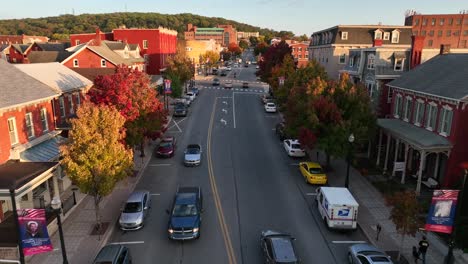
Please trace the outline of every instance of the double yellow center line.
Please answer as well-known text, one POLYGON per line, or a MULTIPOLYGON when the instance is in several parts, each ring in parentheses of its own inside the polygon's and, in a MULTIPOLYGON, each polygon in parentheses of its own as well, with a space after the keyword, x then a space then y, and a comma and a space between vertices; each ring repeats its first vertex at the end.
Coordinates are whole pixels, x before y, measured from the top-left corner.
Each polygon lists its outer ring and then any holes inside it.
POLYGON ((208 131, 207 146, 207 150, 208 170, 210 183, 213 195, 219 222, 223 236, 229 262, 229 264, 237 264, 236 258, 232 244, 229 232, 224 215, 220 200, 219 194, 217 188, 215 177, 214 178, 213 166, 211 158, 211 138, 214 120, 216 106, 218 97, 217 99, 216 97, 213 107, 209 126, 208 131))

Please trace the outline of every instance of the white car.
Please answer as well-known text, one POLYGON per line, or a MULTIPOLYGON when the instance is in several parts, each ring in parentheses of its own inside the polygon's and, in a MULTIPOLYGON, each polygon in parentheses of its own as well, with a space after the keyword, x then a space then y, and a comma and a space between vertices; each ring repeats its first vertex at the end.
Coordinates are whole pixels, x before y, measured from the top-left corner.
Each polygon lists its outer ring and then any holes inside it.
POLYGON ((283 143, 284 147, 289 157, 305 157, 306 154, 299 141, 300 140, 294 139, 287 139, 283 141, 283 143))
POLYGON ((185 95, 189 96, 187 97, 190 98, 191 101, 194 101, 196 97, 195 93, 191 92, 189 92, 185 95))
POLYGON ((231 66, 227 66, 226 69, 226 71, 231 71, 232 70, 231 66))
POLYGON ((277 110, 276 107, 275 103, 269 102, 267 103, 266 103, 264 107, 266 112, 269 113, 276 113, 277 110))

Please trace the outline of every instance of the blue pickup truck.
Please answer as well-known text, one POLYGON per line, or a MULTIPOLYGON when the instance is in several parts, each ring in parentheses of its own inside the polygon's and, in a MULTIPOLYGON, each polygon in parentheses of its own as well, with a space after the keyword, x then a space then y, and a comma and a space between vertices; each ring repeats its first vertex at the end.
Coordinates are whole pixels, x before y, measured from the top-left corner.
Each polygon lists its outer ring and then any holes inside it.
POLYGON ((202 218, 201 215, 203 211, 203 202, 202 192, 200 187, 179 187, 176 193, 171 211, 167 210, 167 212, 170 216, 168 224, 168 235, 170 239, 177 240, 181 240, 198 239, 200 236, 200 230, 202 218))

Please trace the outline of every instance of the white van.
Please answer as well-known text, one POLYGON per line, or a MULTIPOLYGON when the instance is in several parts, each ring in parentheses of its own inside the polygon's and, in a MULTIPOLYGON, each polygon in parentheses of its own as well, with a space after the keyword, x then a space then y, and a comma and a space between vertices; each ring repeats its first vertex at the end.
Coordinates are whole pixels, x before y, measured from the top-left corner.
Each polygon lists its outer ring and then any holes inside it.
POLYGON ((328 228, 337 229, 349 229, 353 230, 357 229, 357 223, 358 209, 359 205, 347 188, 337 187, 321 187, 317 189, 316 200, 321 217, 328 228))

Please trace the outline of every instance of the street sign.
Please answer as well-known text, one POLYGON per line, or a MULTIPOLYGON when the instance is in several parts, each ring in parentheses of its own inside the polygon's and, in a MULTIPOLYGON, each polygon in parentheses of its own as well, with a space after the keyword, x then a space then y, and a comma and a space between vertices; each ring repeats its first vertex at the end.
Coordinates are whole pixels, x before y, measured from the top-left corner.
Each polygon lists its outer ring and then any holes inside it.
POLYGON ((278 76, 279 81, 279 85, 281 86, 284 85, 285 77, 284 76, 280 76, 279 78, 278 76))
POLYGON ((164 82, 164 93, 166 94, 170 94, 172 93, 171 86, 171 80, 169 79, 165 79, 164 82))

